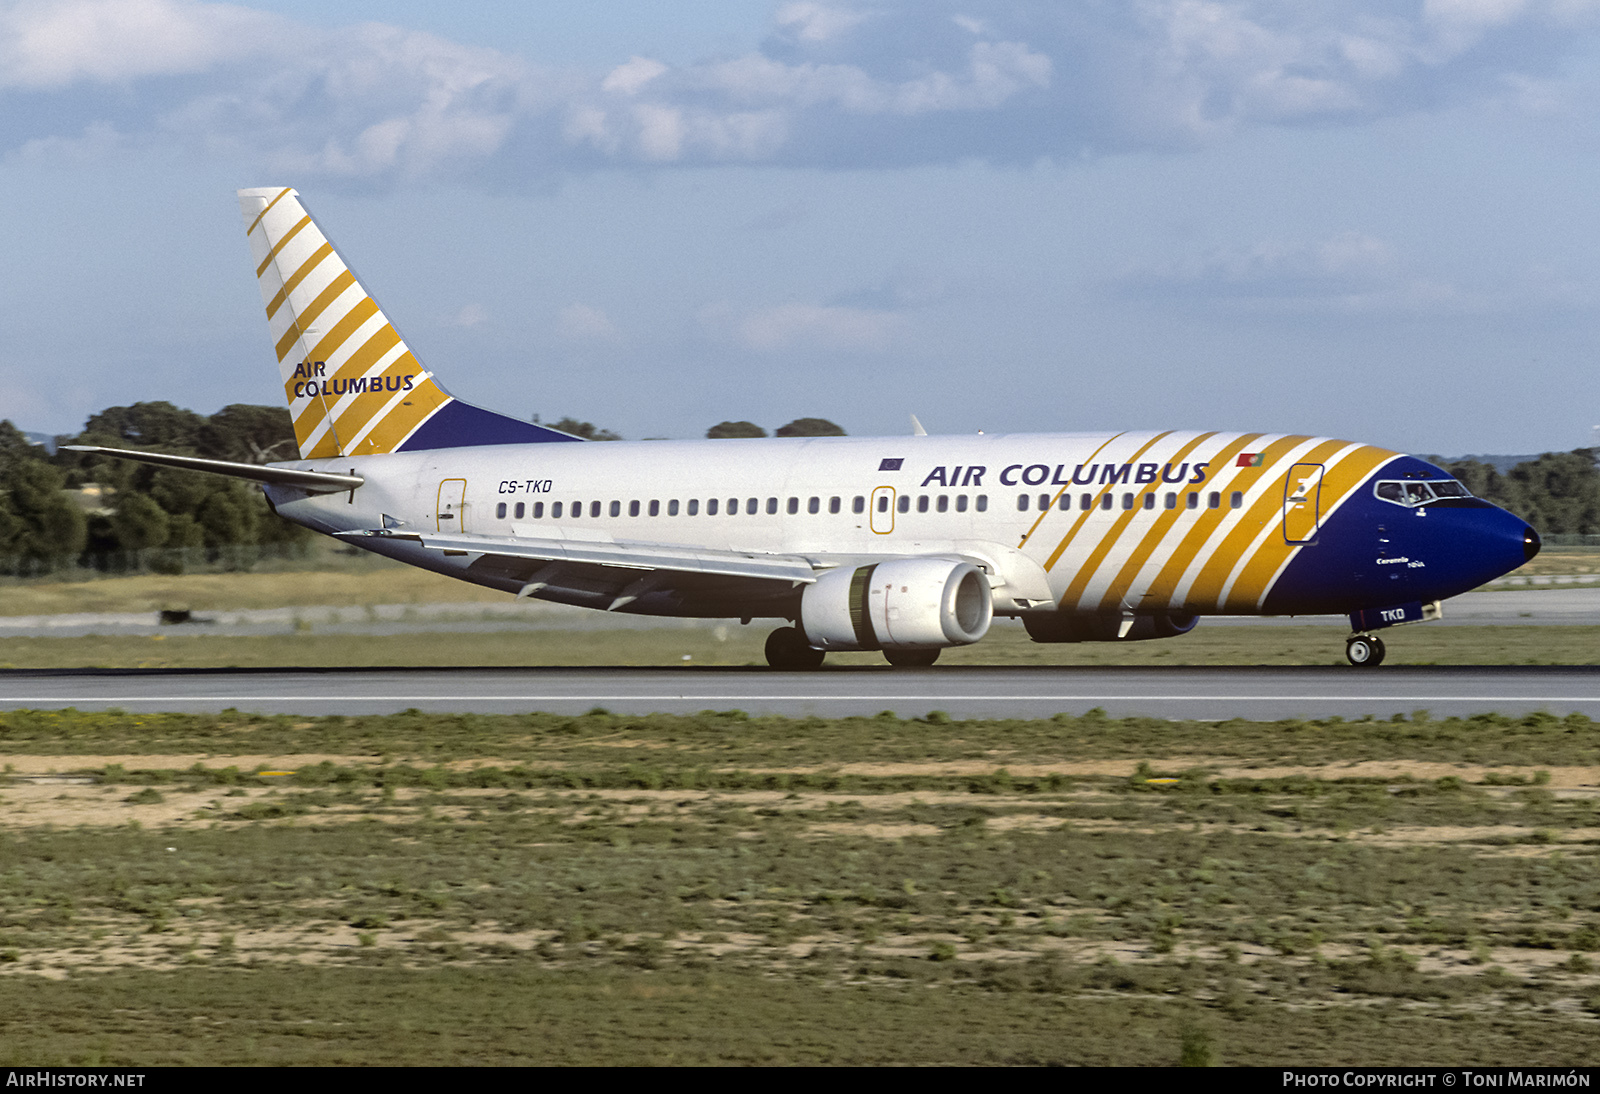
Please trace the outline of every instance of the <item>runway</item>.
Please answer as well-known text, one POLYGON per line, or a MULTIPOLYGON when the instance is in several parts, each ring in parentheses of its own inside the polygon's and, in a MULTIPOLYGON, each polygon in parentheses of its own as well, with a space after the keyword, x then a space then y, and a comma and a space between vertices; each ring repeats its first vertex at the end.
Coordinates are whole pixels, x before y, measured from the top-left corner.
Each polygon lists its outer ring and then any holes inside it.
POLYGON ((1110 715, 1200 719, 1387 718, 1424 709, 1436 717, 1543 711, 1559 716, 1574 712, 1600 719, 1600 667, 1388 667, 1372 670, 1327 666, 1299 668, 961 668, 914 670, 869 668, 793 673, 748 669, 394 669, 15 671, 0 674, 0 708, 218 712, 230 708, 260 714, 349 715, 393 713, 412 708, 432 712, 511 714, 535 711, 580 714, 598 706, 617 713, 692 713, 709 709, 803 717, 869 716, 887 710, 903 717, 921 717, 936 709, 958 718, 1039 718, 1100 708, 1110 715))

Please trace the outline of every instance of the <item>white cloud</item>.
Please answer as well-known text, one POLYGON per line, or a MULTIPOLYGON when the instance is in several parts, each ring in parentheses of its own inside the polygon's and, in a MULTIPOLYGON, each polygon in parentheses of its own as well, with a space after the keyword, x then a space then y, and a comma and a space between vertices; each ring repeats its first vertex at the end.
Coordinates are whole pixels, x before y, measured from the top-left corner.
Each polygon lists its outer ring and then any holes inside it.
POLYGON ((846 7, 810 2, 787 3, 777 11, 774 17, 776 23, 802 42, 815 43, 825 42, 849 31, 867 18, 867 13, 846 7))
POLYGON ((1148 268, 1128 271, 1117 280, 1126 292, 1142 296, 1187 296, 1247 298, 1325 297, 1364 292, 1394 282, 1398 261, 1393 248, 1383 240, 1350 231, 1315 242, 1265 240, 1243 249, 1215 249, 1202 255, 1148 268))
POLYGON ((580 303, 572 303, 562 308, 557 319, 557 332, 560 337, 574 342, 616 342, 621 340, 621 334, 604 310, 597 307, 580 303))
POLYGON ((1544 270, 1499 271, 1492 282, 1478 287, 1414 269, 1388 242, 1354 231, 1314 241, 1265 240, 1244 248, 1219 248, 1198 256, 1126 271, 1110 282, 1121 296, 1161 303, 1193 301, 1208 308, 1225 307, 1266 314, 1469 315, 1590 311, 1600 308, 1600 287, 1544 270))
POLYGON ((36 89, 60 88, 80 79, 116 83, 142 77, 204 72, 221 64, 295 44, 303 35, 292 23, 271 15, 229 5, 192 3, 187 0, 25 0, 0 7, 0 86, 36 89))
POLYGON ((510 54, 377 23, 325 31, 241 6, 169 0, 0 0, 0 95, 31 92, 29 109, 7 115, 6 151, 108 156, 142 144, 225 156, 282 176, 369 179, 460 173, 495 163, 501 176, 601 166, 741 162, 834 167, 864 167, 981 159, 1014 163, 1140 148, 1179 149, 1218 140, 1246 126, 1353 123, 1472 96, 1533 113, 1567 104, 1570 81, 1558 62, 1600 22, 1600 0, 1428 0, 1419 8, 1399 8, 1383 0, 1332 0, 1308 6, 1268 0, 1144 0, 1098 5, 990 0, 880 0, 876 3, 786 3, 775 12, 772 39, 746 55, 678 66, 636 55, 602 73, 542 68, 510 54))
POLYGON ((730 339, 749 349, 761 352, 775 352, 793 349, 819 349, 850 352, 880 352, 886 350, 909 329, 908 317, 896 311, 845 305, 791 303, 739 312, 725 302, 703 309, 700 317, 703 325, 716 336, 730 339))
POLYGON ((668 71, 668 66, 655 60, 634 56, 629 61, 613 70, 601 83, 601 91, 632 95, 636 94, 647 84, 668 71))
POLYGON ((468 303, 459 310, 451 321, 453 325, 466 329, 470 329, 481 325, 488 320, 488 313, 485 307, 478 303, 468 303))

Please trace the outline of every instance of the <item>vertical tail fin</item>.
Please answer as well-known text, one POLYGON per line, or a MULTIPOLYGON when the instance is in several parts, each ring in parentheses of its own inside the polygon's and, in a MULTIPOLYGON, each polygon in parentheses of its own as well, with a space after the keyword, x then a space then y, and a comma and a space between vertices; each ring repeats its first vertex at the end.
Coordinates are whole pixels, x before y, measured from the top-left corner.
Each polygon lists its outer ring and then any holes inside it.
POLYGON ((244 189, 237 193, 302 458, 381 454, 405 450, 577 439, 562 433, 478 408, 454 399, 425 370, 303 206, 293 188, 244 189))

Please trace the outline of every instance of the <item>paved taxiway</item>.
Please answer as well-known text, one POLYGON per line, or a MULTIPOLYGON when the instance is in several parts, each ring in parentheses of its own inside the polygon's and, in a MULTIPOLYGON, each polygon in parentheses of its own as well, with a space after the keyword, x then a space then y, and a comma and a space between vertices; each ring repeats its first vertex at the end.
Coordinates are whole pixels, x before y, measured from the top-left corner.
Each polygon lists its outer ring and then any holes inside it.
POLYGON ((1061 668, 839 669, 800 674, 747 669, 262 670, 0 672, 0 709, 60 708, 214 712, 232 708, 250 712, 311 715, 391 713, 411 708, 435 712, 514 713, 536 711, 577 714, 598 706, 618 713, 687 712, 724 708, 796 716, 872 715, 885 710, 913 718, 939 709, 957 717, 1041 717, 1100 708, 1111 714, 1203 719, 1390 716, 1427 709, 1433 716, 1578 712, 1600 719, 1600 667, 1386 667, 1371 671, 1330 666, 1299 668, 1061 668))

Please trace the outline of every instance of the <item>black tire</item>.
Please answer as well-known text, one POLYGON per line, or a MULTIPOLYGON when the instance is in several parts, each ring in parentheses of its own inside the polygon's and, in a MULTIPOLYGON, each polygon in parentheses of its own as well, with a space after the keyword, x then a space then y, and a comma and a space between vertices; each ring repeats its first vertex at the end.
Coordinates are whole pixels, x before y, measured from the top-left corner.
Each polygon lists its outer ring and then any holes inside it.
POLYGON ((936 649, 886 649, 882 651, 889 664, 896 667, 930 667, 936 662, 941 651, 936 649))
POLYGON ((1386 652, 1384 644, 1381 639, 1367 635, 1358 635, 1347 640, 1347 659, 1352 666, 1368 668, 1376 667, 1382 664, 1386 652))
POLYGON ((822 665, 825 655, 824 651, 812 648, 800 629, 794 627, 785 627, 771 632, 765 644, 765 656, 770 666, 776 669, 791 670, 803 670, 816 669, 822 665))

